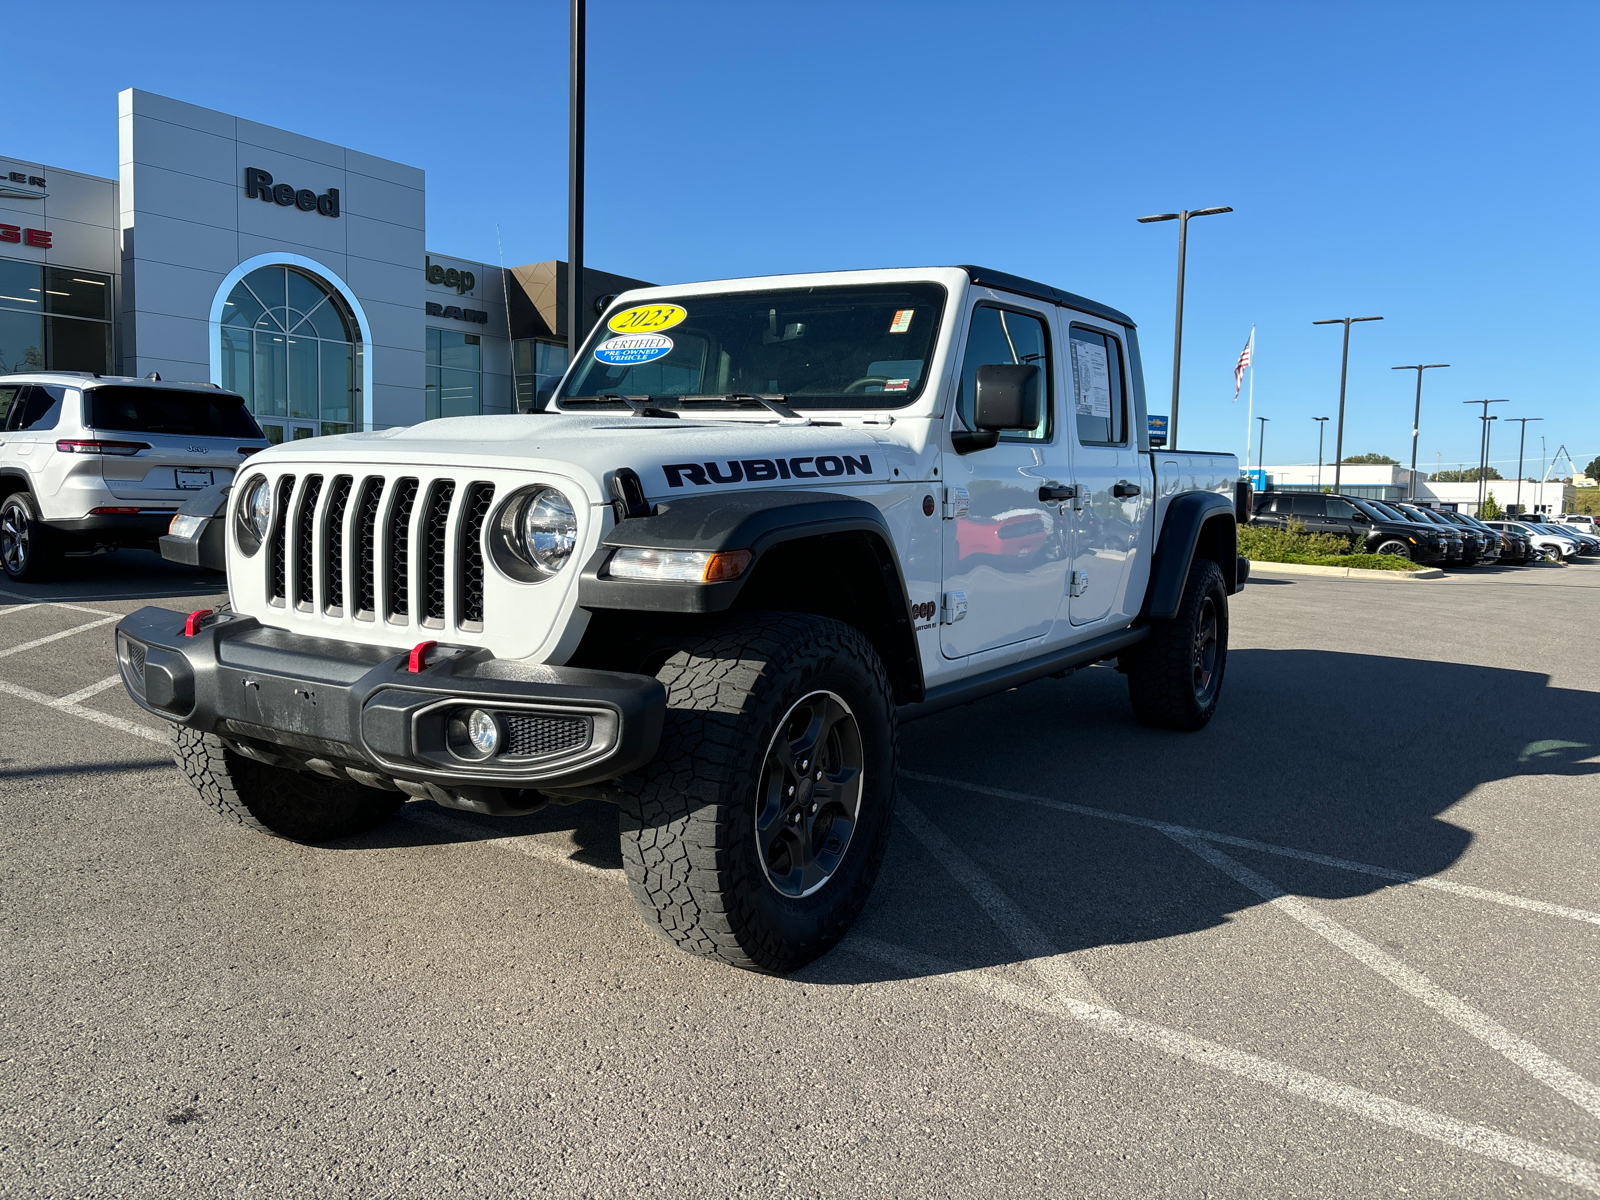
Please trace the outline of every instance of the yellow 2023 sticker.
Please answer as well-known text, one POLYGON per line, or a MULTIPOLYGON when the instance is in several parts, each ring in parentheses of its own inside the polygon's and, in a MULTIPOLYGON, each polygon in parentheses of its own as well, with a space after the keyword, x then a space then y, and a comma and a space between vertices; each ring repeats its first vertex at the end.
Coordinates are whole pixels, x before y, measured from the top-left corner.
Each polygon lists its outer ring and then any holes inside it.
POLYGON ((684 308, 670 304, 653 304, 633 307, 614 314, 607 323, 609 329, 619 334, 642 333, 657 333, 675 326, 685 320, 688 314, 684 308))

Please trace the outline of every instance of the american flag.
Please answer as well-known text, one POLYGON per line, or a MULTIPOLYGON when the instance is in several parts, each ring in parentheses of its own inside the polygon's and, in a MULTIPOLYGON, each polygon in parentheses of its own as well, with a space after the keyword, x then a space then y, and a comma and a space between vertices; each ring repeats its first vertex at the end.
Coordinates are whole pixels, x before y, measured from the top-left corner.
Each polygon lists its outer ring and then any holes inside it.
POLYGON ((1247 368, 1251 366, 1253 357, 1254 326, 1251 332, 1246 344, 1238 358, 1234 370, 1236 389, 1234 399, 1236 403, 1242 384, 1242 379, 1247 368))

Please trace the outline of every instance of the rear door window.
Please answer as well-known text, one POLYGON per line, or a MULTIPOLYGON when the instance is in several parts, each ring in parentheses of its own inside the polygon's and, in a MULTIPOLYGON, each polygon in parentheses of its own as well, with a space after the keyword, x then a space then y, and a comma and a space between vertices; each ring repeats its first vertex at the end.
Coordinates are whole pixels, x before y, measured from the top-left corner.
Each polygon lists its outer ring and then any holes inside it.
POLYGON ((1355 506, 1347 500, 1335 497, 1331 497, 1326 500, 1326 515, 1329 519, 1345 521, 1353 521, 1356 514, 1355 506))
POLYGON ((1127 439, 1127 414, 1121 346, 1118 339, 1094 329, 1073 325, 1070 331, 1071 364, 1073 375, 1073 405, 1080 444, 1123 444, 1127 439))
POLYGON ((50 430, 58 424, 67 388, 56 386, 31 385, 21 389, 8 411, 5 428, 9 431, 50 430))
POLYGON ((93 389, 86 393, 86 424, 95 429, 121 432, 256 439, 265 437, 239 397, 225 393, 209 394, 198 392, 112 385, 93 389))
POLYGON ((1293 514, 1298 517, 1306 517, 1319 518, 1325 515, 1325 505, 1324 498, 1319 495, 1297 495, 1293 498, 1293 514))

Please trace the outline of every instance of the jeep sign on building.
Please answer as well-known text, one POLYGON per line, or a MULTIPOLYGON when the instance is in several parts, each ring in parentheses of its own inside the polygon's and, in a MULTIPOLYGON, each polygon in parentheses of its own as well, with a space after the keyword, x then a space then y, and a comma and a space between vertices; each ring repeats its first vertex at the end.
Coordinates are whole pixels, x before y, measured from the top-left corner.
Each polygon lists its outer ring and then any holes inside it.
MULTIPOLYGON (((0 156, 0 373, 49 368, 215 383, 242 393, 272 441, 412 424, 432 417, 539 409, 566 364, 565 263, 547 262, 507 269, 427 251, 425 239, 426 178, 422 169, 131 88, 119 95, 119 173, 115 180, 0 156)), ((640 281, 585 271, 586 305, 640 281)))

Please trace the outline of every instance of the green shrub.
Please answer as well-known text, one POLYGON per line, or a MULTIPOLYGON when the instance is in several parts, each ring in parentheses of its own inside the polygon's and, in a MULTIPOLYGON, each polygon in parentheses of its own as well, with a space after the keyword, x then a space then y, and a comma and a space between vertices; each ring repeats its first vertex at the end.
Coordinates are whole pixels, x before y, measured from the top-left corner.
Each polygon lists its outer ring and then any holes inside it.
POLYGON ((1306 533, 1303 523, 1291 521, 1288 528, 1254 525, 1241 526, 1238 531, 1238 552, 1251 560, 1265 562, 1283 562, 1383 570, 1410 570, 1421 569, 1418 565, 1398 555, 1381 555, 1357 552, 1349 539, 1341 535, 1306 533))

